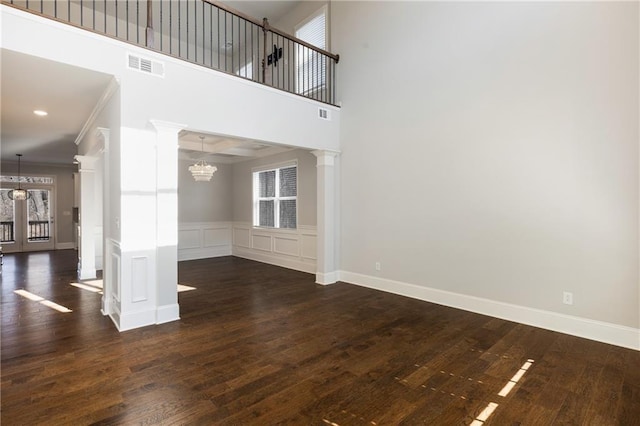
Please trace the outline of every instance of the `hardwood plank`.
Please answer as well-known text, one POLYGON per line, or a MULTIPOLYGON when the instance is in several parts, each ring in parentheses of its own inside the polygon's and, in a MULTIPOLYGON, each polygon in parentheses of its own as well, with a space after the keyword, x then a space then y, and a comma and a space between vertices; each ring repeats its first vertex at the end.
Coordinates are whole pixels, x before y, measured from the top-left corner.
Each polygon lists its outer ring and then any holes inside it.
POLYGON ((197 289, 179 294, 181 321, 120 333, 99 312, 101 295, 74 288, 77 261, 75 251, 5 255, 1 287, 1 423, 6 424, 162 424, 297 425, 470 424, 490 401, 499 405, 484 425, 527 424, 587 424, 634 425, 640 415, 640 353, 553 332, 342 283, 326 287, 316 285, 312 275, 232 257, 180 262, 179 281, 197 289), (74 309, 64 315, 13 293, 20 287, 74 309), (509 394, 503 397, 497 394, 528 358, 535 362, 509 394))

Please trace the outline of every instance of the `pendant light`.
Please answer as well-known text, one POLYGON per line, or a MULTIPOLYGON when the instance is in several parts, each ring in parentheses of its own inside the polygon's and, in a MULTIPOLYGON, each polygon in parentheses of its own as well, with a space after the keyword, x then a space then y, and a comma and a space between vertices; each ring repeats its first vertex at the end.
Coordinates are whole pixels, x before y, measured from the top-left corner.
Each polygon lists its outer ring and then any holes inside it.
MULTIPOLYGON (((190 171, 195 181, 210 181, 214 172, 217 170, 217 167, 207 164, 204 159, 202 159, 189 167, 189 171, 190 171)), ((204 156, 204 136, 199 136, 201 143, 201 149, 204 156)))
POLYGON ((8 197, 12 200, 25 200, 31 196, 31 195, 27 190, 21 189, 21 160, 22 154, 15 154, 18 158, 18 189, 8 191, 8 197))

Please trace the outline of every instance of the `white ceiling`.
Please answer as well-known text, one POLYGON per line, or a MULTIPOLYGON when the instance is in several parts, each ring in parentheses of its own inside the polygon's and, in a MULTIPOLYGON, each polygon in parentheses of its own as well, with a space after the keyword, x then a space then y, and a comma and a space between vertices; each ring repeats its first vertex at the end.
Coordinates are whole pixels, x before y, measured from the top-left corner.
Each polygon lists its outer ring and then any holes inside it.
MULTIPOLYGON (((23 154, 22 161, 26 163, 71 164, 77 151, 75 141, 111 80, 112 76, 7 50, 0 48, 0 123, 0 160, 5 161, 15 161, 18 153, 23 154), (44 109, 50 114, 45 117, 39 117, 33 114, 34 109, 44 109)), ((252 141, 204 134, 207 159, 224 163, 231 163, 285 151, 291 148, 270 146, 252 141)), ((237 0, 224 2, 231 7, 256 18, 268 17, 272 21, 276 21, 301 1, 248 1, 237 0)), ((181 157, 192 159, 201 158, 199 133, 183 132, 180 137, 181 157)))
POLYGON ((0 51, 1 59, 1 88, 0 101, 2 106, 1 115, 1 160, 6 161, 15 161, 15 154, 22 153, 24 162, 43 163, 72 164, 77 147, 74 142, 112 77, 107 75, 3 49, 0 51), (45 110, 50 114, 45 117, 38 117, 32 112, 37 109, 45 110))
POLYGON ((179 136, 180 158, 185 159, 194 160, 205 159, 212 162, 230 164, 280 153, 292 150, 293 148, 285 146, 277 146, 246 139, 229 137, 189 131, 182 131, 179 136))
POLYGON ((272 23, 277 21, 294 7, 302 1, 300 0, 282 0, 278 1, 270 0, 255 0, 251 1, 245 0, 230 0, 221 2, 247 15, 255 18, 259 20, 266 17, 272 23))

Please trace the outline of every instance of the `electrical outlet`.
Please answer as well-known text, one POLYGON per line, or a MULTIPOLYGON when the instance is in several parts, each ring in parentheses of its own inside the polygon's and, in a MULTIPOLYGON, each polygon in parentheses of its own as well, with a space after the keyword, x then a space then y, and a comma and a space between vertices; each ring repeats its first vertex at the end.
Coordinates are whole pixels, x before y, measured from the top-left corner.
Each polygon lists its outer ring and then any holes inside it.
POLYGON ((573 294, 570 292, 563 292, 563 303, 569 305, 573 305, 573 294))
POLYGON ((376 271, 380 271, 381 270, 381 266, 380 262, 376 262, 375 265, 375 269, 376 271))

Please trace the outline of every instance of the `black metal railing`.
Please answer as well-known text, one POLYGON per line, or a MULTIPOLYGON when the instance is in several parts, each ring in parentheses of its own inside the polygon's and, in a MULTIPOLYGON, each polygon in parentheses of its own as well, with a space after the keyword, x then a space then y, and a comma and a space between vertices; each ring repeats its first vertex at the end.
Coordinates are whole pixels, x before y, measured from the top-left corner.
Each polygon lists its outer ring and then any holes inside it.
POLYGON ((2 221, 0 224, 0 242, 4 243, 7 242, 15 242, 14 231, 14 221, 2 221))
POLYGON ((50 238, 50 221, 31 221, 31 219, 28 223, 28 241, 48 241, 50 238))
POLYGON ((214 0, 0 0, 5 3, 72 25, 141 46, 181 59, 329 104, 336 105, 336 66, 340 57, 270 26, 267 19, 257 20, 214 0))

